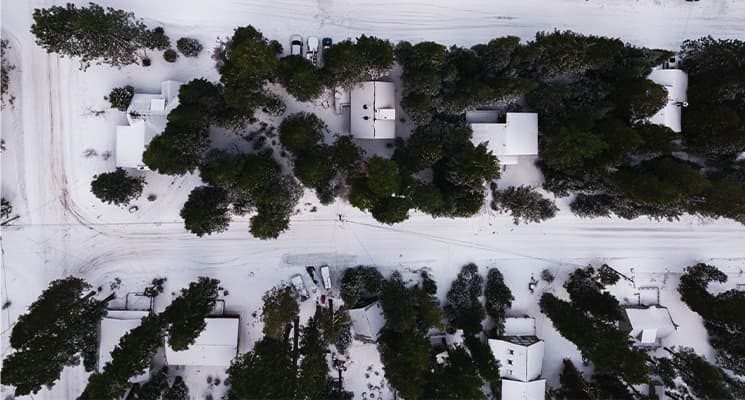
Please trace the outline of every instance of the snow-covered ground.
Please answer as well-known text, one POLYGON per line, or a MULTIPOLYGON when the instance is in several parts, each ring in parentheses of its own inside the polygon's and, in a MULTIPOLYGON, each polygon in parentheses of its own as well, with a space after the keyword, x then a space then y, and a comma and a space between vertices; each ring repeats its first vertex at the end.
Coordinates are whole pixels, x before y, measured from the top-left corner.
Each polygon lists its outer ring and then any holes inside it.
MULTIPOLYGON (((486 210, 471 219, 436 219, 414 212, 409 221, 393 226, 379 225, 371 217, 341 202, 310 212, 318 203, 310 192, 302 199, 289 231, 275 241, 259 241, 249 236, 247 219, 236 219, 227 232, 200 239, 186 232, 177 213, 192 187, 200 182, 198 176, 172 177, 146 173, 148 184, 135 212, 101 203, 88 192, 92 175, 114 169, 113 158, 104 159, 103 154, 114 150, 115 126, 125 120, 124 114, 110 110, 98 118, 92 111, 107 110, 103 97, 114 87, 129 84, 140 90, 155 90, 163 79, 218 78, 208 53, 216 38, 228 36, 236 26, 254 24, 268 37, 285 43, 291 34, 329 36, 337 40, 365 33, 397 40, 433 40, 448 44, 470 45, 500 35, 516 35, 527 41, 539 30, 563 29, 618 37, 638 45, 676 49, 684 39, 708 35, 724 38, 745 37, 745 1, 715 0, 690 3, 683 0, 470 0, 454 1, 410 0, 377 2, 281 0, 185 1, 106 0, 99 3, 133 11, 151 25, 162 24, 173 41, 184 35, 199 38, 207 48, 198 59, 181 58, 172 65, 153 53, 153 66, 116 69, 94 66, 85 72, 77 70, 77 62, 44 53, 29 32, 32 10, 58 2, 35 0, 2 0, 2 34, 12 45, 9 60, 17 66, 10 85, 17 102, 2 112, 2 134, 8 150, 2 153, 1 194, 11 200, 20 219, 2 229, 2 303, 11 302, 2 312, 2 356, 8 355, 8 335, 14 321, 53 279, 73 274, 105 287, 118 276, 122 281, 120 292, 140 290, 155 276, 168 276, 168 287, 157 308, 166 307, 170 294, 200 275, 217 277, 228 292, 225 308, 242 316, 239 351, 248 351, 262 330, 256 316, 264 291, 310 266, 328 262, 337 274, 345 265, 374 264, 386 271, 430 269, 438 281, 442 297, 463 263, 476 262, 485 274, 487 267, 499 267, 516 296, 514 313, 528 313, 538 319, 539 334, 547 343, 543 374, 556 386, 561 357, 580 358, 573 345, 560 337, 538 310, 536 300, 544 290, 562 293, 561 282, 574 267, 606 262, 639 281, 656 281, 661 287, 661 304, 668 306, 679 329, 669 339, 671 344, 689 344, 707 356, 710 352, 699 317, 681 304, 675 288, 682 267, 701 261, 720 266, 732 276, 729 284, 745 283, 745 227, 732 222, 686 217, 677 222, 607 219, 581 220, 564 209, 556 218, 538 225, 514 226, 510 217, 486 210), (542 282, 532 295, 527 288, 531 274, 537 278, 545 267, 558 275, 552 287, 542 282), (152 203, 144 198, 151 192, 158 196, 152 203), (97 156, 83 156, 91 148, 97 156)), ((359 395, 379 385, 380 364, 373 346, 356 343, 352 348, 353 363, 345 375, 345 384, 359 395)), ((83 390, 87 376, 80 368, 66 368, 61 381, 50 391, 42 391, 34 398, 73 399, 83 390)), ((212 370, 183 370, 194 398, 222 391, 205 383, 207 375, 225 377, 212 370)), ((341 130, 344 122, 322 103, 301 105, 290 100, 287 111, 312 110, 326 119, 331 130, 341 130)), ((531 165, 507 171, 499 185, 540 183, 540 176, 531 165)), ((615 290, 620 299, 634 300, 634 288, 619 284, 615 290)), ((312 300, 303 306, 304 316, 312 312, 312 300)), ((381 398, 391 398, 390 392, 381 391, 381 398)))

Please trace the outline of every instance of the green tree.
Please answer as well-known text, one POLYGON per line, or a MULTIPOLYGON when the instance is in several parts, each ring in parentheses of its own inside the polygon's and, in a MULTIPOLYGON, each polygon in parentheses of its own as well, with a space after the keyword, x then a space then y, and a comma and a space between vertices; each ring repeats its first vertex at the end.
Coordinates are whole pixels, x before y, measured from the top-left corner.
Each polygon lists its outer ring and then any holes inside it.
POLYGON ((696 107, 692 107, 684 113, 684 126, 683 133, 684 143, 689 151, 702 154, 723 155, 731 155, 745 150, 745 124, 736 111, 731 108, 720 105, 701 105, 696 107))
POLYGON ((610 322, 622 320, 623 314, 618 300, 612 294, 602 291, 604 287, 592 267, 579 268, 570 274, 569 279, 565 282, 564 286, 571 298, 573 305, 583 310, 588 312, 597 318, 610 322))
POLYGON ((403 333, 412 331, 416 329, 416 321, 417 307, 416 300, 411 294, 409 289, 404 283, 401 274, 396 270, 388 279, 384 280, 380 292, 380 302, 386 321, 386 329, 397 332, 403 333))
POLYGON ((667 101, 667 92, 665 88, 647 79, 641 78, 635 78, 617 82, 611 95, 620 115, 634 122, 650 117, 663 108, 667 101))
POLYGON ((599 155, 607 149, 608 145, 599 137, 591 133, 562 128, 560 134, 551 138, 541 151, 541 158, 549 168, 560 170, 575 169, 580 168, 588 161, 599 155))
POLYGON ((219 280, 201 277, 196 281, 190 283, 189 287, 181 290, 181 294, 164 310, 163 317, 170 323, 167 329, 168 337, 168 345, 176 351, 185 350, 195 341, 206 325, 205 318, 212 312, 217 300, 219 280))
POLYGON ((109 95, 104 98, 109 101, 112 107, 117 109, 120 111, 125 112, 129 106, 134 95, 134 87, 130 85, 126 85, 126 86, 115 88, 111 91, 109 95))
POLYGON ((415 400, 423 398, 423 393, 429 381, 430 372, 433 367, 430 344, 423 334, 403 334, 390 330, 384 329, 378 339, 380 353, 386 379, 390 382, 391 386, 397 390, 401 397, 410 400, 415 400))
POLYGON ((482 383, 473 361, 466 350, 462 347, 456 347, 448 351, 448 358, 444 364, 435 365, 431 380, 425 389, 424 398, 439 399, 487 399, 481 389, 482 383))
POLYGON ((372 216, 379 222, 391 225, 393 224, 402 222, 408 218, 408 212, 412 205, 409 199, 402 197, 386 197, 377 201, 371 210, 372 216))
POLYGON ((298 100, 303 102, 310 101, 318 97, 323 93, 324 87, 323 78, 318 69, 308 60, 300 55, 291 55, 280 59, 278 64, 277 73, 277 80, 289 93, 298 100))
POLYGON ((490 346, 474 336, 468 334, 465 338, 464 343, 469 351, 480 376, 488 384, 496 386, 500 384, 501 377, 499 371, 500 363, 495 358, 490 346))
POLYGON ((486 314, 491 317, 496 326, 496 331, 497 335, 502 335, 504 328, 504 321, 506 317, 506 310, 510 308, 514 299, 511 291, 504 282, 504 278, 501 272, 496 268, 491 268, 488 272, 484 291, 485 301, 485 306, 486 314))
POLYGON ((382 274, 374 267, 362 266, 358 266, 353 268, 349 268, 345 270, 341 280, 340 296, 344 302, 349 308, 353 308, 362 300, 366 300, 373 297, 376 297, 381 289, 383 280, 382 274))
POLYGON ((53 281, 29 307, 28 312, 19 317, 10 334, 10 346, 15 350, 4 359, 2 368, 3 384, 15 386, 15 394, 22 395, 38 392, 44 386, 51 388, 59 378, 64 367, 68 365, 77 365, 82 357, 86 371, 92 371, 96 363, 98 340, 97 329, 99 321, 106 313, 105 307, 109 299, 99 300, 93 297, 96 292, 89 292, 90 285, 83 280, 73 276, 53 281))
POLYGON ((228 214, 228 200, 227 193, 224 189, 210 186, 201 186, 193 189, 188 199, 181 210, 180 215, 184 220, 185 228, 200 237, 206 234, 225 231, 229 225, 230 217, 228 214))
POLYGON ((590 385, 584 378, 581 372, 577 370, 576 366, 568 359, 563 359, 563 368, 560 374, 560 381, 561 387, 554 392, 555 398, 559 400, 596 400, 596 397, 591 395, 592 390, 590 385))
POLYGON ((171 386, 168 390, 163 396, 163 400, 189 400, 189 390, 181 376, 177 376, 171 386))
POLYGON ((287 399, 294 397, 296 385, 296 368, 293 364, 291 350, 289 344, 285 341, 276 340, 269 337, 264 337, 254 345, 252 350, 237 357, 228 369, 230 387, 229 398, 262 400, 267 399, 287 399))
POLYGON ((278 340, 284 339, 283 337, 287 325, 292 323, 298 315, 299 311, 299 307, 294 295, 291 287, 276 287, 265 293, 262 299, 264 303, 262 310, 262 319, 264 323, 263 331, 265 336, 278 340))
POLYGON ((312 113, 296 113, 284 118, 279 127, 279 135, 280 143, 289 151, 298 153, 308 151, 322 141, 325 125, 322 120, 312 113))
POLYGON ((320 313, 326 312, 319 307, 317 307, 315 316, 309 319, 306 325, 303 329, 303 334, 300 346, 300 353, 302 356, 297 381, 297 389, 296 396, 301 399, 317 399, 328 398, 329 394, 334 390, 329 375, 329 369, 326 357, 326 353, 329 343, 324 340, 324 336, 319 328, 320 313))
POLYGON ((510 211, 515 225, 521 223, 540 222, 554 217, 558 209, 554 202, 544 197, 529 186, 521 186, 517 187, 511 186, 506 189, 501 191, 497 190, 492 190, 493 198, 491 205, 492 209, 500 211, 510 211))
POLYGON ((331 159, 335 169, 339 172, 349 172, 356 168, 362 158, 363 150, 354 143, 351 136, 346 135, 344 136, 339 136, 331 147, 331 159))
POLYGON ((91 185, 91 190, 94 195, 102 201, 108 203, 118 205, 124 205, 138 198, 141 194, 144 186, 145 178, 140 176, 130 176, 123 168, 118 168, 114 171, 95 175, 91 185))
POLYGON ((394 161, 377 156, 374 156, 367 160, 367 185, 371 193, 380 198, 390 196, 400 191, 401 183, 398 167, 394 161))
POLYGON ((706 359, 694 353, 693 349, 689 348, 679 348, 675 350, 667 349, 671 354, 670 364, 693 394, 699 398, 706 399, 735 399, 728 383, 729 378, 722 370, 706 361, 706 359))
POLYGON ((478 267, 472 263, 463 266, 452 285, 446 296, 446 305, 444 309, 447 316, 452 326, 458 329, 463 329, 467 336, 480 332, 482 328, 481 323, 485 316, 484 307, 478 298, 482 295, 483 287, 483 279, 478 272, 478 267))
POLYGON ((203 45, 198 41, 200 40, 193 38, 183 37, 178 40, 176 46, 179 51, 186 57, 198 57, 199 53, 203 50, 203 45))
POLYGON ((30 28, 36 39, 36 43, 50 53, 58 53, 63 56, 76 57, 80 58, 81 68, 85 69, 92 63, 109 65, 119 67, 138 62, 140 50, 144 48, 160 49, 161 41, 157 40, 158 31, 149 31, 141 20, 136 18, 133 13, 109 7, 105 8, 93 3, 79 8, 69 2, 66 6, 55 6, 45 9, 35 9, 33 15, 34 22, 30 28))

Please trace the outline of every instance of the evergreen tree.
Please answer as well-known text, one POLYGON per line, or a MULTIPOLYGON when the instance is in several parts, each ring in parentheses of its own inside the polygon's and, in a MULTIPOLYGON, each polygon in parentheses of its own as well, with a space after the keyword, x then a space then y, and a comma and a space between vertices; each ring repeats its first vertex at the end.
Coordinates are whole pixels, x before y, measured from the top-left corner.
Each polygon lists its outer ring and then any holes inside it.
POLYGON ((515 225, 521 223, 540 222, 554 217, 558 209, 554 202, 545 198, 535 190, 528 186, 521 186, 517 187, 511 186, 502 191, 492 190, 493 199, 491 205, 492 209, 500 211, 510 211, 515 225))
POLYGON ((324 87, 323 78, 320 72, 311 62, 301 55, 291 55, 282 58, 279 60, 277 72, 277 80, 290 94, 298 100, 305 102, 310 101, 318 97, 323 93, 324 87))
POLYGON ((479 299, 482 294, 483 279, 478 272, 478 267, 472 263, 463 266, 447 294, 446 301, 445 312, 452 326, 458 329, 463 329, 466 335, 471 335, 480 332, 482 328, 481 323, 485 316, 484 307, 479 299))
POLYGON ((486 312, 492 319, 497 327, 495 329, 498 336, 503 334, 504 329, 504 321, 506 317, 506 310, 511 307, 514 297, 509 289, 504 282, 503 274, 496 268, 492 268, 488 270, 486 284, 484 292, 485 300, 485 308, 486 312))
POLYGON ((125 205, 131 201, 137 199, 141 194, 144 186, 145 178, 140 176, 130 176, 123 168, 118 168, 114 171, 95 175, 91 185, 91 190, 94 195, 102 201, 110 204, 121 205, 125 205))
POLYGON ((386 197, 379 200, 371 210, 372 216, 379 222, 391 225, 397 223, 402 222, 408 218, 408 212, 412 205, 410 201, 406 198, 400 197, 386 197))
POLYGON ((386 318, 386 329, 396 332, 409 332, 416 329, 416 318, 417 308, 416 299, 411 296, 410 291, 404 283, 400 273, 396 270, 388 279, 383 281, 380 293, 380 303, 386 318))
MULTIPOLYGON (((672 356, 670 360, 671 367, 684 382, 687 387, 697 398, 706 399, 735 399, 728 383, 729 379, 722 370, 706 361, 706 359, 694 353, 693 349, 689 348, 679 348, 675 350, 665 349, 670 352, 672 356)), ((670 389, 676 389, 674 386, 670 389)))
POLYGON ((137 63, 139 51, 144 48, 161 49, 162 42, 158 31, 149 31, 141 20, 136 18, 133 13, 109 7, 105 9, 97 4, 91 3, 86 7, 79 7, 69 3, 64 6, 55 6, 45 9, 35 9, 33 15, 34 22, 30 30, 36 36, 36 43, 51 53, 58 53, 63 56, 76 57, 80 58, 81 68, 86 69, 92 62, 119 67, 130 64, 137 63))
POLYGON ((28 312, 19 317, 10 334, 10 346, 15 350, 4 359, 2 370, 3 384, 15 386, 16 396, 39 392, 42 386, 52 387, 59 378, 64 367, 68 365, 77 365, 82 357, 86 371, 92 371, 96 363, 98 340, 98 322, 107 313, 105 309, 108 299, 100 301, 92 297, 96 292, 88 292, 90 286, 83 279, 72 277, 52 281, 49 286, 29 307, 28 312))
POLYGON ((126 85, 126 86, 115 88, 111 91, 109 95, 104 98, 109 101, 112 107, 118 109, 119 111, 126 112, 129 106, 134 95, 134 87, 130 85, 126 85))
POLYGON ((163 311, 163 316, 170 323, 167 329, 168 337, 168 345, 176 351, 185 350, 195 341, 206 325, 205 318, 213 311, 218 295, 219 280, 201 277, 195 282, 191 282, 188 288, 182 289, 180 295, 163 311))
POLYGON ((378 156, 374 156, 367 160, 367 186, 371 193, 380 198, 387 197, 392 195, 400 191, 401 183, 401 179, 398 168, 395 162, 378 156))
POLYGON ((423 393, 428 382, 433 363, 430 343, 424 335, 417 333, 403 334, 390 330, 384 329, 378 339, 380 353, 386 379, 390 382, 391 386, 397 390, 401 397, 410 400, 415 400, 423 398, 423 393))
POLYGON ((230 387, 229 398, 262 400, 267 399, 287 399, 294 397, 296 385, 296 368, 293 364, 292 354, 289 344, 285 341, 276 340, 269 337, 264 337, 254 345, 252 350, 237 357, 228 369, 230 387))
POLYGON ((350 308, 354 308, 361 300, 366 300, 373 297, 376 297, 381 289, 383 280, 382 274, 374 267, 362 266, 358 266, 353 268, 349 268, 344 271, 341 281, 340 295, 345 304, 350 308))
POLYGON ((168 367, 162 367, 156 374, 151 375, 147 382, 141 385, 135 384, 126 397, 138 400, 160 400, 163 393, 167 391, 169 387, 168 378, 168 367))
POLYGON ((487 399, 481 389, 482 382, 475 366, 467 351, 462 347, 456 347, 448 352, 448 357, 446 361, 443 365, 435 365, 434 372, 431 377, 431 381, 425 388, 424 398, 433 399, 465 399, 472 400, 487 399))
POLYGON ((203 49, 203 45, 197 39, 193 38, 183 37, 178 40, 176 46, 179 51, 186 57, 198 57, 203 49))
POLYGON ((483 342, 476 337, 468 334, 465 338, 464 342, 482 379, 487 383, 493 386, 497 386, 500 384, 501 378, 499 370, 500 365, 499 361, 495 359, 494 355, 489 345, 483 342))
POLYGON ((302 357, 298 374, 297 385, 296 398, 301 399, 316 399, 327 398, 333 390, 333 386, 330 379, 328 363, 326 359, 326 355, 328 344, 324 339, 324 336, 319 328, 319 321, 320 313, 325 312, 318 306, 315 317, 310 318, 303 330, 303 334, 300 349, 300 353, 302 357))
POLYGON ((225 231, 229 225, 230 219, 228 212, 228 200, 227 193, 224 189, 208 186, 201 186, 193 189, 182 209, 180 215, 184 220, 185 228, 200 237, 206 234, 225 231))
POLYGON ((623 317, 621 308, 617 299, 609 293, 603 292, 604 286, 596 275, 595 270, 591 267, 587 267, 583 269, 577 269, 569 275, 569 280, 565 282, 564 286, 569 294, 573 304, 577 307, 592 314, 593 316, 609 322, 616 321, 620 321, 623 317))
POLYGON ((596 398, 590 394, 591 392, 591 388, 587 381, 583 378, 582 374, 569 359, 564 359, 562 372, 560 374, 560 381, 561 387, 554 392, 554 397, 558 400, 595 400, 596 398))
POLYGON ((292 288, 288 287, 275 287, 264 294, 263 298, 262 319, 264 323, 263 331, 265 336, 278 340, 282 339, 287 325, 292 323, 298 315, 299 311, 299 306, 293 294, 292 288))
POLYGON ((189 390, 181 376, 177 376, 174 380, 174 382, 168 390, 164 395, 163 400, 189 400, 189 390))
POLYGON ((296 113, 284 118, 278 129, 280 142, 286 149, 292 152, 297 153, 308 151, 322 141, 323 137, 323 130, 326 128, 324 122, 314 114, 310 113, 296 113))
POLYGON ((352 136, 344 135, 346 136, 339 136, 331 147, 331 158, 335 169, 339 172, 349 172, 356 168, 362 158, 363 150, 352 141, 352 136))

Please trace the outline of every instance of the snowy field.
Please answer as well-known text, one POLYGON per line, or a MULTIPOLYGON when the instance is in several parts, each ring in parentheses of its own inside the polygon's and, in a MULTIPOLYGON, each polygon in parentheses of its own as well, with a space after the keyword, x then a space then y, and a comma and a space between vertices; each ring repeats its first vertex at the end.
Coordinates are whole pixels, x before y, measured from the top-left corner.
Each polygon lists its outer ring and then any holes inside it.
MULTIPOLYGON (((700 318, 681 303, 675 290, 682 268, 699 261, 717 265, 731 276, 726 288, 745 282, 745 226, 728 221, 685 217, 675 222, 608 219, 582 220, 571 215, 565 206, 556 218, 540 224, 513 226, 511 217, 485 210, 470 219, 436 219, 416 212, 404 223, 389 227, 341 201, 323 208, 310 192, 302 199, 289 231, 274 241, 259 241, 249 236, 247 219, 235 219, 227 232, 199 239, 185 231, 178 213, 191 188, 199 183, 199 176, 174 177, 145 173, 148 183, 135 213, 99 202, 89 192, 92 175, 114 169, 114 160, 102 156, 114 150, 115 126, 125 121, 124 114, 110 109, 101 117, 93 112, 108 109, 103 97, 114 87, 129 84, 140 90, 154 90, 163 79, 218 78, 207 50, 197 60, 181 58, 173 65, 153 53, 153 67, 95 68, 79 72, 77 62, 44 53, 29 33, 32 9, 57 2, 30 0, 2 0, 2 35, 11 42, 9 61, 18 67, 11 74, 11 90, 16 97, 15 106, 2 110, 2 134, 8 150, 2 153, 1 189, 21 218, 2 229, 2 303, 11 302, 2 312, 2 357, 8 354, 8 338, 12 323, 53 279, 73 274, 105 288, 116 278, 122 279, 120 293, 141 290, 153 277, 168 276, 167 288, 155 308, 165 308, 172 293, 200 275, 218 278, 227 291, 226 309, 241 315, 239 351, 248 351, 262 330, 256 315, 264 292, 309 265, 330 264, 335 274, 348 265, 373 264, 387 272, 429 269, 438 281, 441 298, 463 263, 476 262, 484 274, 489 267, 499 267, 516 296, 513 313, 536 316, 539 335, 548 346, 542 370, 550 385, 558 385, 558 369, 563 356, 579 361, 577 348, 557 334, 535 303, 543 291, 562 293, 561 282, 573 268, 606 262, 636 280, 635 286, 623 281, 613 289, 621 301, 636 302, 637 286, 660 286, 660 303, 668 307, 679 328, 667 343, 692 345, 700 354, 711 354, 700 318), (558 276, 552 287, 541 282, 534 294, 528 291, 528 281, 546 267, 558 276), (144 199, 151 192, 158 196, 152 203, 144 199), (97 155, 83 156, 91 148, 97 155)), ((448 44, 470 45, 504 35, 516 35, 527 41, 540 30, 569 29, 582 33, 614 36, 637 45, 677 49, 683 40, 708 35, 721 38, 745 38, 745 0, 703 0, 692 4, 681 0, 464 0, 458 1, 412 0, 368 2, 356 1, 259 0, 201 1, 106 0, 98 3, 132 11, 151 26, 162 25, 173 41, 182 36, 198 37, 208 50, 218 37, 227 37, 236 26, 253 24, 268 37, 285 43, 291 34, 330 36, 336 41, 366 33, 396 40, 433 40, 448 44)), ((381 381, 374 371, 382 372, 373 346, 356 343, 352 348, 353 363, 345 376, 345 384, 359 395, 381 381)), ((40 392, 34 399, 73 399, 80 394, 88 378, 81 368, 67 368, 53 390, 40 392)), ((206 384, 206 376, 225 378, 223 371, 189 370, 183 372, 194 399, 225 391, 206 384)), ((532 165, 506 172, 500 184, 540 184, 540 176, 532 165)), ((288 112, 311 110, 326 119, 332 131, 341 129, 341 120, 322 104, 300 104, 288 101, 288 112)), ((310 314, 313 300, 304 303, 303 315, 310 314)), ((390 392, 382 391, 381 398, 392 398, 390 392)))

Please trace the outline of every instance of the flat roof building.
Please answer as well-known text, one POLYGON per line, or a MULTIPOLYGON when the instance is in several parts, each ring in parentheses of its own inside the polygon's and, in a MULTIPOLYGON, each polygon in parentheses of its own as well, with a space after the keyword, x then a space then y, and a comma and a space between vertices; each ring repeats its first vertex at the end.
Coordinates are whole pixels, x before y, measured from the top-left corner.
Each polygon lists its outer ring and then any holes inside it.
POLYGON ((546 383, 545 379, 536 380, 528 382, 523 382, 506 379, 502 379, 502 383, 501 398, 504 400, 545 400, 546 383))
POLYGON ((205 318, 206 326, 194 343, 185 350, 175 351, 169 346, 166 337, 165 352, 168 365, 201 366, 219 366, 228 367, 236 356, 238 348, 239 317, 209 317, 205 318))
POLYGON ((538 117, 536 113, 506 113, 505 123, 498 123, 498 110, 477 110, 466 112, 466 120, 473 130, 472 141, 475 145, 486 143, 487 149, 497 156, 501 165, 513 165, 518 164, 520 156, 534 156, 538 154, 538 117))
MULTIPOLYGON (((142 319, 150 313, 146 311, 119 310, 108 310, 106 316, 102 318, 100 324, 99 345, 97 365, 97 369, 100 373, 106 364, 112 360, 111 353, 119 343, 121 338, 130 331, 140 325, 142 319)), ((130 382, 142 382, 149 379, 149 368, 142 371, 142 373, 130 379, 130 382)))
POLYGON ((647 78, 664 87, 668 93, 666 105, 651 117, 649 118, 649 122, 666 126, 675 132, 680 133, 682 129, 682 107, 687 106, 687 92, 688 78, 687 73, 679 69, 654 69, 647 78))
POLYGON ((368 81, 357 84, 351 89, 350 102, 350 130, 353 137, 359 139, 396 139, 396 104, 395 86, 392 82, 378 81, 368 81))

